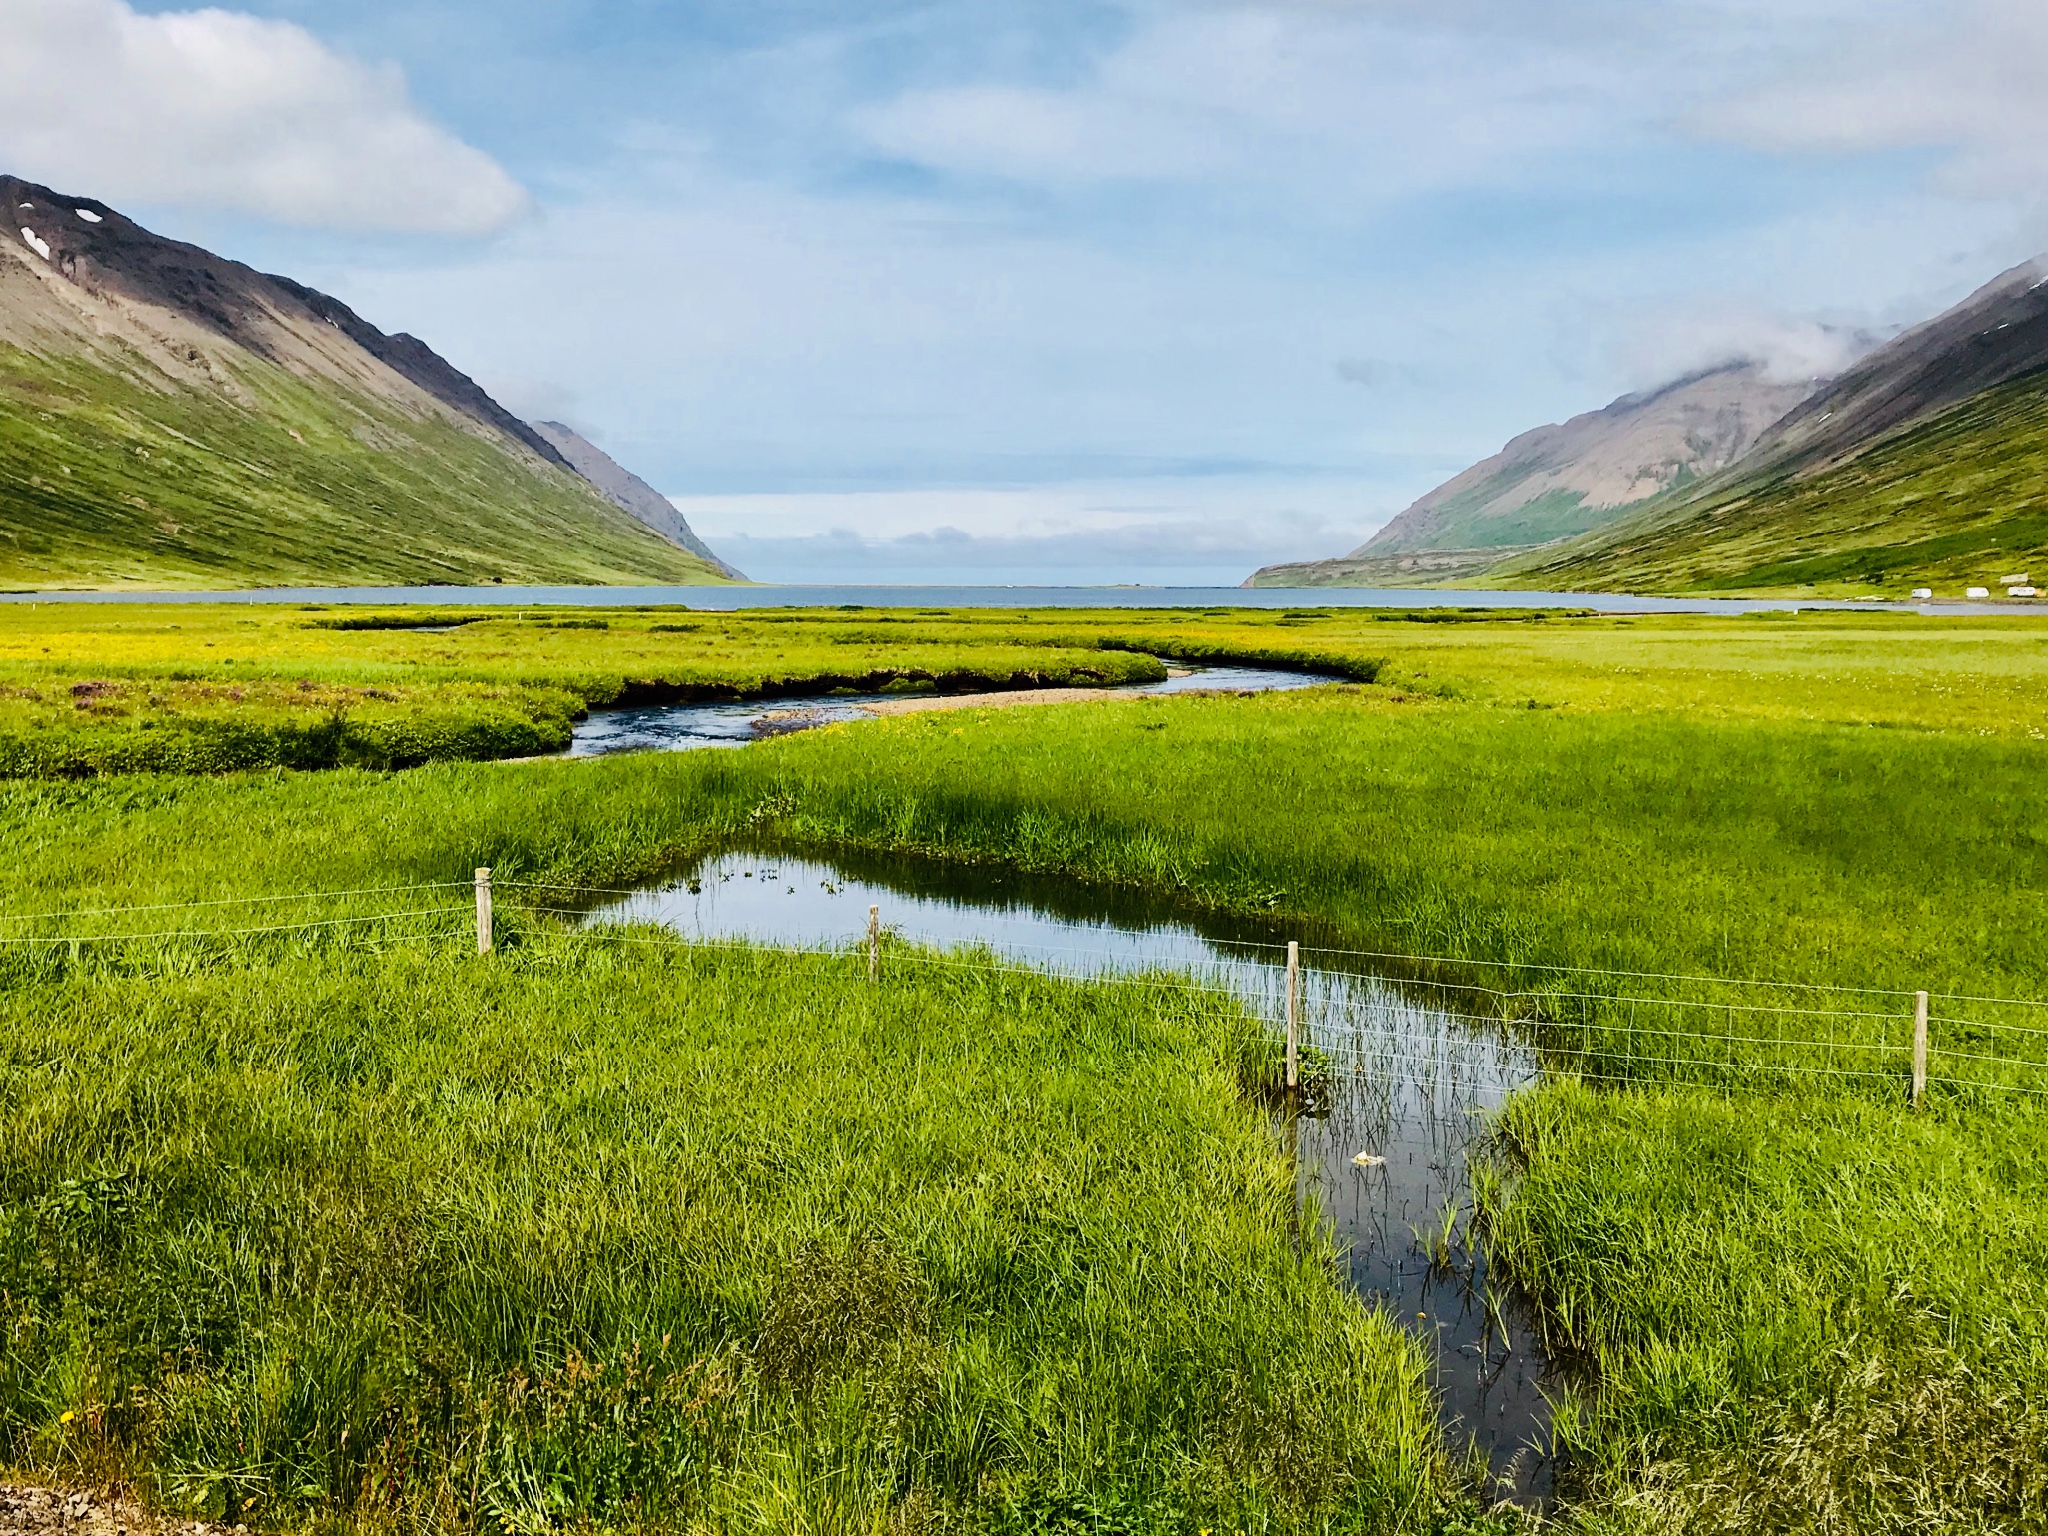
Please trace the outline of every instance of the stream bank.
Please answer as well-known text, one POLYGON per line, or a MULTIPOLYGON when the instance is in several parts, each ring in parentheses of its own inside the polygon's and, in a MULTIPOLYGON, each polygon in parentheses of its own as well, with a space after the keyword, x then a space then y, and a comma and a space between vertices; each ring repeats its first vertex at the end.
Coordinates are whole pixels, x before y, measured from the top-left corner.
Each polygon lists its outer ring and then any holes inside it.
MULTIPOLYGON (((1539 1504, 1552 1492, 1548 1398, 1563 1389, 1521 1296, 1494 1276, 1474 1232, 1468 1158, 1480 1150, 1487 1119, 1512 1091, 1537 1080, 1536 1051, 1505 1026, 1484 1024, 1443 1004, 1438 994, 1371 971, 1351 955, 1305 947, 1301 977, 1306 1041, 1329 1071, 1328 1087, 1306 1113, 1278 1112, 1275 1133, 1294 1168, 1298 1206, 1329 1224, 1349 1287, 1427 1342, 1434 1353, 1441 1422, 1452 1450, 1482 1453, 1501 1496, 1539 1504)), ((587 912, 586 923, 656 923, 692 938, 825 950, 857 943, 875 906, 887 937, 882 964, 900 944, 941 951, 982 950, 996 960, 1077 976, 1221 988, 1269 1023, 1284 1016, 1285 941, 1270 922, 1185 912, 1165 901, 1005 870, 877 856, 804 857, 736 849, 708 856, 672 879, 587 912)))
POLYGON ((592 711, 575 729, 566 756, 587 757, 634 751, 672 751, 745 746, 754 741, 835 724, 932 709, 986 708, 1211 693, 1247 694, 1308 688, 1343 680, 1319 674, 1242 666, 1175 667, 1163 681, 1116 688, 1058 688, 952 694, 914 690, 860 694, 846 691, 805 696, 668 703, 592 711))

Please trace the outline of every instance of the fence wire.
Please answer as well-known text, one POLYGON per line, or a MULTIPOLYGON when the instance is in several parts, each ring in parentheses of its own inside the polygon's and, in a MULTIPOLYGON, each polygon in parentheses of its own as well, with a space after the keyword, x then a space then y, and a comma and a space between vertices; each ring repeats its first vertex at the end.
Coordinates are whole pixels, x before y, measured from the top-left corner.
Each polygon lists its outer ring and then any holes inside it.
MULTIPOLYGON (((1679 1080, 1736 1086, 1774 1078, 1899 1083, 1910 1081, 1914 1046, 1911 992, 1888 988, 1503 961, 1302 945, 1296 1009, 1300 1037, 1316 1070, 1363 1075, 1417 1066, 1466 1076, 1500 1092, 1545 1072, 1616 1084, 1679 1080), (1504 984, 1516 977, 1544 978, 1527 985, 1504 984)), ((446 898, 472 881, 445 881, 0 915, 0 955, 162 942, 253 941, 303 935, 350 943, 468 939, 472 906, 446 898), (150 927, 142 917, 360 900, 373 897, 415 897, 423 904, 278 922, 150 927), (104 932, 82 923, 93 918, 129 919, 104 932)), ((1285 1028, 1287 987, 1284 943, 1218 941, 1204 965, 1088 946, 1009 942, 992 935, 973 946, 934 951, 886 934, 885 956, 890 975, 906 968, 1039 979, 1064 975, 1116 986, 1161 989, 1244 1007, 1276 1034, 1285 1028)), ((2046 1000, 1930 991, 1927 1087, 2048 1096, 2048 1029, 2039 1022, 2046 1000)), ((592 902, 642 894, 640 890, 562 882, 496 881, 500 921, 536 925, 560 936, 615 944, 704 947, 703 940, 593 920, 592 902)), ((865 953, 865 940, 850 934, 836 949, 865 953)))

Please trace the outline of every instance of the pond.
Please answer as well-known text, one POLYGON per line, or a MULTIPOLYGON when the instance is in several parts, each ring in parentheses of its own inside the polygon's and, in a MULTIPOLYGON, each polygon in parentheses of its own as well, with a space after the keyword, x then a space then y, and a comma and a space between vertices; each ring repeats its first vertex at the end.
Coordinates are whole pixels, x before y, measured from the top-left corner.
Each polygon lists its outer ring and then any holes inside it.
MULTIPOLYGON (((1483 1248, 1471 1238, 1467 1156, 1504 1096, 1538 1076, 1535 1052, 1507 1031, 1419 995, 1428 989, 1372 975, 1366 957, 1303 948, 1303 1032, 1334 1069, 1327 1100, 1310 1115, 1280 1115, 1275 1132, 1295 1163, 1298 1194, 1334 1228, 1350 1284, 1433 1345, 1442 1422, 1454 1451, 1473 1443, 1486 1455, 1503 1497, 1542 1501, 1551 1491, 1546 1390, 1560 1390, 1521 1298, 1489 1275, 1483 1248), (1449 1210, 1455 1231, 1447 1261, 1434 1250, 1449 1210)), ((627 896, 588 914, 588 922, 656 922, 688 936, 807 948, 841 947, 861 939, 873 904, 890 939, 941 949, 980 945, 1014 962, 1080 976, 1178 969, 1202 984, 1227 988, 1269 1021, 1284 1018, 1285 935, 1254 921, 1191 916, 1161 901, 1094 890, 1055 877, 882 858, 810 859, 737 851, 712 856, 668 884, 627 896)))
MULTIPOLYGON (((915 700, 937 702, 933 695, 917 693, 874 693, 671 704, 596 711, 575 726, 568 756, 596 756, 628 751, 737 747, 768 737, 843 721, 873 718, 883 709, 915 700)), ((1195 692, 1261 692, 1304 688, 1340 679, 1304 672, 1228 666, 1182 669, 1161 682, 1103 691, 1140 696, 1195 692)))

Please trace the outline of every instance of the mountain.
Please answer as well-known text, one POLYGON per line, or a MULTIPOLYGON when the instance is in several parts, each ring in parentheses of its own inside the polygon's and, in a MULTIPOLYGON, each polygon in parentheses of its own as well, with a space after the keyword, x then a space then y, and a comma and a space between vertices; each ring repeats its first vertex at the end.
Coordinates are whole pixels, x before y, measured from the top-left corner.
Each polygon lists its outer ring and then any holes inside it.
POLYGON ((559 422, 534 422, 529 425, 565 462, 600 491, 612 503, 673 544, 698 555, 732 580, 747 580, 741 573, 722 560, 697 536, 671 502, 642 479, 628 471, 569 426, 559 422))
POLYGON ((1532 430, 1418 500, 1352 553, 1340 559, 1270 567, 1257 572, 1246 585, 1411 585, 1476 575, 1516 552, 1611 525, 1652 499, 1721 470, 1746 455, 1762 433, 1813 392, 1813 383, 1776 383, 1757 364, 1736 363, 1696 373, 1650 392, 1623 396, 1602 409, 1532 430))
POLYGON ((1510 558, 1487 575, 1518 585, 1657 590, 1851 590, 1901 596, 1921 585, 1948 596, 2048 562, 2048 264, 2032 261, 2005 273, 1948 311, 1882 346, 1774 425, 1743 460, 1722 474, 1648 506, 1597 534, 1510 558))
POLYGON ((584 478, 552 443, 413 336, 385 334, 327 295, 151 233, 103 203, 3 176, 0 183, 0 535, 0 586, 17 588, 459 583, 698 583, 728 579, 713 558, 659 536, 584 478))
POLYGON ((1938 317, 1902 333, 1794 408, 1760 437, 1744 474, 1748 479, 1775 472, 1811 474, 1844 462, 1884 439, 2023 375, 2048 366, 2048 262, 2036 260, 2010 269, 1938 317))

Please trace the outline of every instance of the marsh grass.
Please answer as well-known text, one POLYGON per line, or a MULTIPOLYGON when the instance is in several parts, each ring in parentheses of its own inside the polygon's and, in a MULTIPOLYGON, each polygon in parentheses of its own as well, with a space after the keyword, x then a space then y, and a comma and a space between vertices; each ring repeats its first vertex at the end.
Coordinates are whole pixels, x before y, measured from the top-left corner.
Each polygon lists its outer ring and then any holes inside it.
POLYGON ((1423 1530, 1449 1506, 1415 1345, 1341 1293, 1320 1240, 1294 1245, 1291 1180, 1256 1110, 1234 1092, 1240 1019, 1208 1000, 965 969, 872 988, 857 957, 687 947, 647 934, 575 939, 534 932, 484 962, 448 944, 266 955, 241 966, 118 972, 86 962, 1 993, 0 1420, 17 1466, 136 1481, 164 1505, 271 1524, 322 1511, 403 1529, 706 1525, 727 1530, 1057 1529, 1056 1512, 1091 1503, 1133 1511, 1124 1529, 1423 1530))
POLYGON ((566 747, 574 721, 604 706, 828 693, 1120 684, 1161 680, 1166 669, 1152 656, 1098 648, 1091 637, 994 633, 940 619, 906 629, 818 614, 793 627, 780 615, 719 615, 682 620, 661 611, 536 610, 526 614, 433 609, 359 613, 200 605, 143 610, 0 606, 0 777, 73 777, 136 772, 220 772, 251 768, 406 767, 426 762, 530 756, 566 747))
POLYGON ((1600 1390, 1560 1420, 1559 1432, 1578 1456, 1579 1493, 1594 1531, 2031 1531, 2048 1521, 2048 1234, 2039 1214, 2048 1188, 2048 1114, 2031 1099, 1918 1113, 1837 1093, 1721 1096, 1669 1088, 1604 1094, 1558 1082, 1512 1100, 1498 1124, 1508 1180, 1491 1182, 1483 1221, 1494 1258, 1539 1300, 1558 1345, 1583 1355, 1600 1390))
POLYGON ((1903 730, 2042 738, 2036 686, 2048 659, 2048 637, 2025 619, 1931 620, 1908 615, 1814 614, 1728 618, 1317 610, 1261 612, 806 610, 701 614, 677 609, 421 608, 366 611, 308 605, 0 605, 0 771, 28 774, 224 770, 277 763, 306 767, 528 755, 556 742, 585 708, 914 687, 943 692, 1158 681, 1161 657, 1197 664, 1234 662, 1300 668, 1371 686, 1377 699, 1414 710, 1437 705, 1724 720, 1834 722, 1903 730), (98 708, 77 709, 73 688, 121 689, 98 708), (323 732, 342 745, 322 756, 302 739, 323 732))
POLYGON ((437 760, 482 760, 562 750, 586 707, 579 695, 557 688, 445 683, 429 690, 266 679, 222 683, 181 678, 95 679, 0 686, 0 777, 74 778, 137 772, 223 772, 259 768, 406 767, 437 760))
MULTIPOLYGON (((2048 996, 2037 698, 2043 642, 2022 624, 1890 621, 1422 623, 1306 614, 1282 619, 1058 619, 1063 634, 1139 644, 1264 644, 1382 661, 1370 688, 923 717, 833 728, 734 753, 520 766, 431 765, 415 772, 123 778, 0 786, 5 909, 15 914, 449 881, 491 864, 503 878, 614 886, 662 874, 729 840, 823 853, 860 848, 1032 870, 1265 919, 1323 946, 1412 955, 1411 986, 1482 1013, 1493 988, 1573 1072, 1509 1107, 1502 1164, 1480 1180, 1489 1243, 1538 1300, 1559 1350, 1591 1360, 1602 1395, 1559 1421, 1581 1472, 1572 1519, 1597 1531, 2037 1529, 2038 1496, 2025 1481, 2047 1424, 2040 1112, 2024 1095, 1938 1089, 1917 1115, 1904 1106, 1905 993, 2048 996), (1894 1067, 1870 1084, 1805 1071, 1848 1038, 1841 1019, 1781 1017, 1760 1068, 1725 1027, 1677 1064, 1654 1062, 1626 1012, 1648 982, 1586 981, 1602 970, 1824 984, 1867 997, 1894 1067)), ((1265 1440, 1144 1441, 1134 1464, 1198 1469, 1142 1489, 1080 1472, 1078 1450, 1008 1518, 1045 1531, 1166 1525, 1199 1504, 1317 1485, 1331 1443, 1294 1428, 1301 1455, 1272 1464, 1265 1440)), ((881 1372, 876 1402, 920 1402, 924 1342, 949 1325, 944 1279, 888 1222, 818 1230, 778 1226, 777 1265, 817 1239, 868 1279, 815 1282, 865 1319, 848 1357, 788 1355, 817 1381, 881 1372), (870 1228, 917 1267, 901 1271, 855 1247, 870 1228)), ((147 939, 101 949, 18 945, 18 996, 135 984, 167 953, 223 998, 271 992, 214 975, 215 956, 147 939)), ((851 1439, 814 1432, 781 1445, 787 1479, 752 1507, 820 1527, 869 1519, 863 1459, 820 1459, 851 1439)), ((235 939, 234 962, 326 999, 300 939, 235 939)), ((1938 999, 1936 1061, 1997 1045, 1950 1031, 2025 1020, 1938 999)), ((936 1477, 890 1506, 901 1528, 953 1519, 960 1496, 936 1477)), ((580 1343, 576 1393, 622 1392, 621 1342, 580 1343)), ((686 1404, 743 1368, 705 1346, 672 1390, 686 1404)), ((1196 1378, 1132 1380, 1116 1411, 1155 1413, 1196 1378)), ((1140 1054, 1127 990, 1096 1047, 1140 1054)), ((566 1343, 520 1359, 530 1381, 570 1381, 566 1343)), ((578 1319, 570 1265, 546 1309, 488 1314, 578 1319)), ((580 1423, 550 1385, 518 1423, 580 1423)), ((536 1010, 534 1048, 565 1052, 566 1014, 536 1010)), ((1142 1164, 1150 1154, 1083 1116, 1072 1130, 1142 1164)), ((90 914, 10 925, 43 938, 117 919, 90 914)), ((1088 1294, 1110 1328, 1131 1304, 1122 1282, 1088 1294)), ((1053 626, 1005 627, 999 616, 960 629, 1044 641, 1053 626)), ((366 631, 374 645, 446 647, 452 637, 366 631)), ((1239 1114, 1238 1057, 1210 1087, 1239 1114)), ((620 625, 546 643, 617 645, 620 625)), ((181 1074, 212 1057, 180 1035, 181 1074)), ((525 678, 565 678, 564 650, 525 678)), ((370 894, 321 909, 374 913, 370 894)), ((1058 1241, 1089 1254, 1083 1222, 1058 1241)), ((829 1078, 869 1094, 869 1073, 829 1078)), ((1283 1422, 1320 1423, 1308 1401, 1283 1422)))

